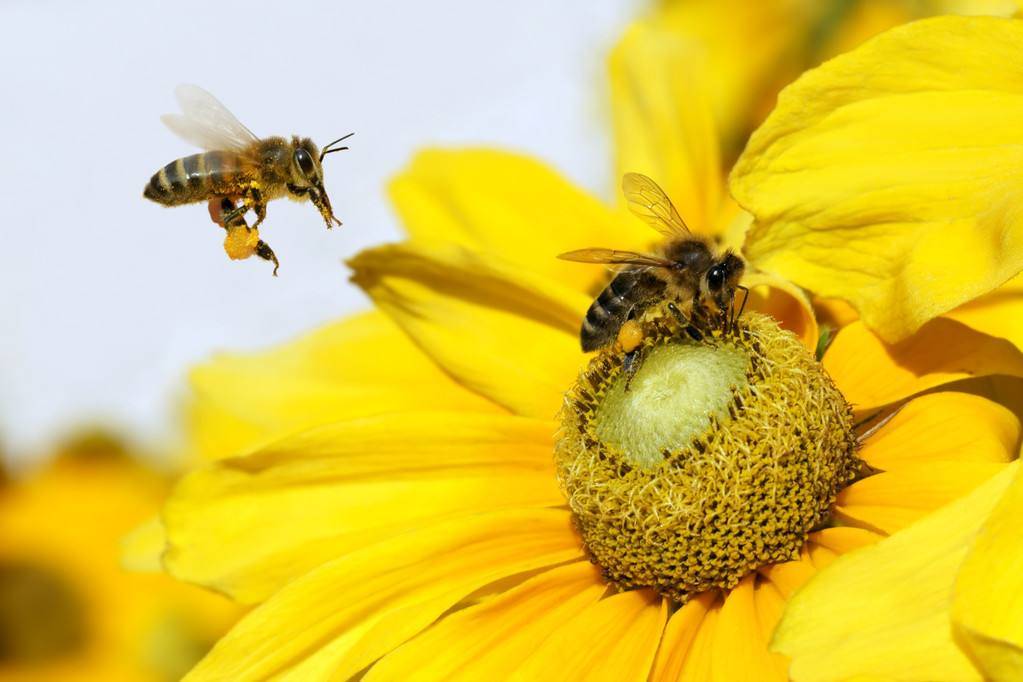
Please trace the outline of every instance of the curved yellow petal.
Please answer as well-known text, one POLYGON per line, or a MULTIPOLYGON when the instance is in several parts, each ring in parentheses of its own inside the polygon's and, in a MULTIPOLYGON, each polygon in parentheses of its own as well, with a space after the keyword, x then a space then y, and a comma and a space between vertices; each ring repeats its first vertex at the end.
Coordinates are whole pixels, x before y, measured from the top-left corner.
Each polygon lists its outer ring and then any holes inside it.
POLYGON ((680 678, 686 662, 690 648, 707 614, 717 599, 716 592, 705 592, 693 598, 672 615, 665 628, 650 677, 651 682, 674 682, 680 678))
POLYGON ((790 282, 769 273, 753 271, 746 274, 742 283, 750 289, 748 308, 768 314, 778 320, 782 327, 796 334, 811 352, 815 350, 818 344, 819 330, 810 301, 804 292, 790 282))
POLYGON ((571 385, 583 361, 578 338, 580 324, 591 301, 589 296, 564 288, 543 276, 531 275, 501 259, 479 255, 450 244, 427 245, 421 242, 381 247, 361 252, 348 262, 353 271, 352 279, 440 366, 462 384, 518 414, 552 419, 561 405, 563 391, 571 385))
POLYGON ((790 601, 775 634, 772 648, 791 657, 790 675, 793 680, 838 681, 859 676, 935 680, 978 680, 982 678, 953 638, 950 611, 953 582, 973 538, 1019 470, 1016 462, 965 496, 879 543, 845 555, 810 580, 790 601))
POLYGON ((958 322, 943 318, 938 318, 928 323, 911 337, 897 344, 887 344, 869 330, 862 321, 852 323, 838 333, 823 358, 823 365, 851 405, 858 410, 869 410, 898 401, 936 386, 966 378, 999 374, 1023 376, 1023 353, 1009 342, 977 332, 958 322))
POLYGON ((1023 115, 1023 65, 1019 58, 1023 21, 984 17, 939 17, 898 27, 804 75, 780 95, 775 111, 753 136, 733 172, 731 188, 737 200, 757 217, 743 251, 757 267, 779 274, 820 295, 841 297, 854 304, 866 323, 890 343, 906 338, 929 320, 1003 284, 1023 269, 1023 212, 1018 188, 1023 177, 1023 129, 1017 123, 1023 115))
POLYGON ((724 597, 714 632, 712 654, 714 659, 712 679, 729 680, 756 680, 766 682, 777 680, 785 682, 787 663, 783 657, 768 651, 768 640, 762 629, 754 593, 757 574, 751 574, 745 578, 724 597))
POLYGON ((1003 470, 1007 463, 984 461, 922 461, 915 463, 904 463, 891 471, 879 473, 859 481, 844 489, 838 496, 835 512, 842 519, 890 534, 908 525, 941 506, 961 497, 974 488, 1003 470))
MULTIPOLYGON (((676 32, 655 21, 633 23, 611 54, 609 67, 617 158, 617 179, 629 172, 638 172, 653 178, 665 191, 693 231, 705 234, 715 234, 723 177, 719 156, 719 142, 709 104, 706 100, 701 79, 694 69, 694 63, 705 48, 697 41, 685 39, 676 32)), ((651 241, 649 229, 636 221, 630 227, 641 229, 632 242, 621 242, 626 249, 651 241)))
POLYGON ((599 273, 556 258, 561 252, 596 246, 630 248, 631 241, 623 242, 623 230, 643 231, 649 239, 654 233, 638 224, 628 227, 604 205, 567 181, 541 162, 522 155, 488 149, 434 150, 417 153, 408 168, 395 177, 390 186, 390 196, 411 240, 433 242, 445 241, 499 257, 519 269, 551 278, 579 291, 587 291, 599 273))
POLYGON ((1000 287, 949 312, 944 316, 962 323, 977 331, 1012 342, 1019 348, 1023 349, 1023 275, 1015 277, 1000 287))
POLYGON ((190 372, 192 396, 187 408, 191 448, 206 458, 225 457, 243 452, 300 430, 327 423, 374 414, 418 409, 504 412, 502 408, 456 383, 412 343, 397 325, 380 312, 368 312, 326 326, 296 340, 261 352, 218 355, 190 372))
POLYGON ((1020 679, 1023 674, 1023 524, 1023 475, 1019 473, 979 532, 959 572, 955 586, 952 616, 960 640, 986 678, 995 682, 1007 682, 1020 679))
POLYGON ((867 439, 859 453, 860 457, 872 467, 882 470, 897 470, 907 465, 918 464, 922 465, 942 461, 981 462, 1008 462, 1015 458, 1019 451, 1021 431, 1020 421, 1011 411, 995 402, 975 395, 949 391, 943 391, 918 397, 908 402, 882 427, 867 439))
POLYGON ((167 544, 166 533, 161 517, 155 515, 138 526, 122 538, 120 545, 121 566, 132 572, 153 573, 163 572, 162 557, 167 544))
POLYGON ((500 578, 581 557, 582 550, 571 525, 570 514, 558 509, 483 514, 441 523, 367 547, 319 567, 288 584, 239 622, 185 679, 190 680, 262 680, 279 674, 295 679, 347 679, 428 626, 464 596, 500 578))
POLYGON ((596 602, 607 589, 597 568, 588 562, 576 562, 566 566, 548 570, 510 590, 478 605, 454 613, 386 656, 373 666, 364 679, 368 682, 419 680, 491 680, 506 679, 549 637, 566 627, 596 602))
POLYGON ((808 548, 804 548, 799 559, 767 566, 758 570, 759 574, 773 585, 787 599, 817 572, 810 559, 808 548))
POLYGON ((551 462, 553 423, 508 416, 453 412, 385 415, 338 423, 293 436, 246 457, 221 460, 184 477, 162 512, 169 543, 163 563, 178 578, 211 586, 244 602, 262 601, 287 582, 325 562, 364 546, 443 518, 517 507, 555 506, 563 503, 551 462))
POLYGON ((543 679, 629 681, 641 682, 648 679, 667 616, 668 602, 649 590, 634 590, 613 595, 591 605, 539 645, 510 679, 525 681, 543 679))
POLYGON ((679 675, 675 678, 680 682, 715 682, 716 678, 714 674, 714 637, 720 617, 720 603, 706 611, 689 646, 679 675))
POLYGON ((667 4, 650 18, 650 24, 690 46, 687 70, 703 79, 701 84, 723 137, 722 142, 727 156, 737 154, 749 131, 766 112, 778 89, 797 75, 802 66, 807 37, 815 23, 827 12, 829 3, 810 3, 797 0, 777 0, 773 2, 750 2, 746 0, 690 0, 667 4))

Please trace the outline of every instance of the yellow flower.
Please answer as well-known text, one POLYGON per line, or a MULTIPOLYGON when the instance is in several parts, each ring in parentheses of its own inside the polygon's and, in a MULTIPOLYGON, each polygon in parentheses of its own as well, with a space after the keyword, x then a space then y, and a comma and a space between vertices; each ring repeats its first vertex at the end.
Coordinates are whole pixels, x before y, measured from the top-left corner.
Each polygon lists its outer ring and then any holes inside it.
MULTIPOLYGON (((780 95, 778 108, 753 137, 733 173, 733 193, 758 219, 746 238, 746 255, 761 266, 823 294, 849 299, 864 318, 839 334, 836 347, 865 339, 864 359, 881 355, 899 364, 881 393, 865 384, 848 388, 847 395, 884 403, 892 390, 919 390, 997 366, 993 373, 1020 377, 1021 228, 1017 187, 1020 137, 1015 121, 1023 96, 1018 83, 1023 23, 1010 19, 944 17, 902 26, 807 74, 780 95), (934 349, 958 348, 958 358, 935 374, 934 349), (871 326, 887 343, 866 331, 871 326)), ((1023 672, 1023 581, 1019 577, 1021 536, 1014 521, 1023 511, 1023 478, 1005 472, 954 505, 869 550, 845 559, 807 586, 789 607, 775 638, 776 649, 792 656, 794 679, 845 679, 861 675, 908 679, 1020 679, 1023 672)))
MULTIPOLYGON (((958 379, 1023 372, 1023 355, 1012 343, 985 333, 1000 328, 983 307, 964 317, 939 317, 897 346, 886 345, 858 321, 842 328, 823 361, 835 384, 862 416, 908 399, 903 409, 867 436, 858 455, 875 473, 840 490, 830 525, 808 533, 795 560, 767 563, 745 573, 730 590, 706 589, 680 607, 649 588, 614 593, 587 556, 555 477, 555 414, 579 373, 578 324, 600 282, 596 273, 552 258, 559 251, 593 245, 642 248, 651 236, 640 224, 580 193, 536 161, 486 150, 423 153, 392 185, 392 196, 413 240, 363 253, 353 260, 354 278, 381 310, 324 329, 277 351, 221 359, 192 374, 200 396, 191 413, 198 440, 214 457, 245 452, 204 467, 184 479, 163 511, 168 543, 162 562, 171 573, 258 605, 192 672, 190 679, 259 679, 275 675, 301 679, 452 679, 784 679, 787 660, 767 647, 791 594, 839 556, 875 543, 880 552, 952 513, 963 525, 950 544, 969 535, 968 520, 987 517, 978 499, 996 499, 1016 474, 1021 424, 1009 410, 985 398, 960 392, 919 393, 958 379)), ((721 192, 712 117, 685 83, 685 49, 676 49, 671 33, 647 23, 632 30, 611 61, 622 164, 662 178, 693 224, 734 244, 744 220, 721 192)), ((797 331, 808 346, 816 340, 802 293, 779 277, 767 281, 754 302, 797 331)), ((877 581, 890 585, 915 558, 894 552, 888 563, 870 564, 877 581)), ((975 612, 963 618, 964 627, 989 627, 975 612)), ((996 531, 988 542, 998 551, 1006 536, 996 531)), ((870 614, 858 613, 860 630, 870 630, 870 614)))
POLYGON ((118 566, 120 536, 156 510, 167 492, 164 479, 134 463, 110 439, 93 436, 66 445, 55 460, 29 477, 0 482, 0 681, 22 680, 161 682, 177 678, 189 669, 234 620, 239 609, 223 598, 174 581, 163 575, 129 574, 118 566))

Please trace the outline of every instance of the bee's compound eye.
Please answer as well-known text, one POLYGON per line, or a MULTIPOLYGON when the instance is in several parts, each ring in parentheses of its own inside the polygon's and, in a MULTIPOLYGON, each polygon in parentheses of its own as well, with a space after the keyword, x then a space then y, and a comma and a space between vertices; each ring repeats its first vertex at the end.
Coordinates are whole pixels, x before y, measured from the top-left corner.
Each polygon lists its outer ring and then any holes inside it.
POLYGON ((724 284, 726 275, 724 266, 720 264, 714 266, 709 270, 707 278, 709 287, 714 290, 720 289, 724 284))
POLYGON ((304 176, 311 178, 314 174, 315 168, 312 158, 306 150, 299 148, 294 153, 294 158, 304 176))

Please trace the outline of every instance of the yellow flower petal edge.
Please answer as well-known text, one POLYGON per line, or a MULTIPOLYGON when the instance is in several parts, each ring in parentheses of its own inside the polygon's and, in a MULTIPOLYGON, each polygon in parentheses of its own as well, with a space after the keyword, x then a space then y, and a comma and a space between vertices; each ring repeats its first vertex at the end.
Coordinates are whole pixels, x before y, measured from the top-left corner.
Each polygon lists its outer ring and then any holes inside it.
POLYGON ((959 573, 956 583, 952 614, 959 640, 988 680, 995 682, 1008 682, 1023 678, 1023 521, 1023 474, 1017 474, 1016 479, 982 528, 959 573))
POLYGON ((288 582, 314 567, 356 549, 447 517, 512 508, 555 506, 563 501, 555 479, 551 458, 553 423, 505 415, 476 415, 460 412, 416 412, 363 418, 325 426, 292 436, 247 456, 219 461, 191 473, 180 482, 164 509, 163 517, 169 543, 163 563, 175 577, 215 588, 243 602, 260 602, 288 582))
POLYGON ((362 252, 347 262, 353 271, 352 280, 372 298, 375 304, 397 322, 424 352, 461 384, 518 414, 551 419, 562 402, 562 393, 576 376, 581 359, 578 336, 580 323, 592 299, 541 275, 531 274, 498 257, 481 255, 449 243, 429 244, 419 241, 380 247, 362 252))
POLYGON ((162 521, 159 516, 154 516, 134 529, 121 540, 121 566, 130 571, 159 573, 163 571, 162 558, 166 545, 166 534, 162 521))
POLYGON ((1017 457, 1020 445, 1021 427, 1019 418, 1011 411, 997 402, 976 395, 947 390, 919 396, 908 402, 879 430, 867 439, 859 453, 860 457, 872 468, 888 471, 915 464, 924 465, 948 461, 1010 462, 1017 457))
POLYGON ((262 680, 287 673, 294 679, 347 679, 422 630, 469 593, 502 578, 581 558, 582 552, 566 510, 530 510, 484 514, 444 522, 392 540, 374 544, 327 563, 294 580, 242 619, 184 679, 194 682, 200 680, 262 680))
POLYGON ((492 254, 524 270, 557 280, 584 292, 594 283, 598 273, 555 258, 560 253, 575 249, 598 246, 637 248, 647 243, 652 232, 638 221, 616 215, 607 207, 567 181, 542 162, 523 155, 488 149, 431 149, 417 153, 410 165, 393 179, 388 190, 397 212, 412 241, 449 242, 480 252, 492 254))
MULTIPOLYGON (((712 116, 693 66, 702 46, 652 22, 642 22, 632 25, 611 54, 609 65, 617 159, 617 179, 630 172, 638 172, 653 178, 666 192, 694 232, 706 234, 715 232, 722 182, 717 133, 712 116)), ((616 196, 622 201, 621 192, 615 191, 616 196)))
POLYGON ((790 282, 769 273, 754 271, 746 273, 742 283, 750 289, 750 298, 747 304, 748 309, 766 313, 778 320, 782 327, 796 334, 811 353, 816 350, 819 338, 819 330, 810 300, 802 290, 790 282))
POLYGON ((797 682, 843 680, 859 675, 911 680, 978 680, 982 677, 953 638, 951 622, 952 591, 956 575, 975 535, 1018 474, 1019 462, 1014 462, 968 495, 944 507, 902 531, 873 545, 841 557, 814 577, 793 596, 774 635, 773 648, 791 658, 790 677, 797 682))
POLYGON ((401 681, 417 678, 439 680, 490 680, 507 679, 542 643, 578 618, 588 607, 596 603, 607 590, 597 567, 585 560, 543 572, 509 591, 448 616, 418 636, 387 655, 372 667, 365 677, 366 682, 401 681))
POLYGON ((651 590, 632 590, 613 595, 592 604, 541 644, 524 662, 513 678, 521 681, 546 679, 587 680, 615 682, 642 682, 648 678, 667 618, 668 603, 651 590))
POLYGON ((505 412, 500 406, 459 385, 419 351, 398 325, 378 310, 360 314, 323 327, 284 344, 259 352, 219 354, 191 370, 190 377, 192 395, 185 408, 192 446, 205 460, 236 455, 309 427, 375 414, 420 410, 463 410, 467 412, 505 412))
POLYGON ((1023 276, 1017 276, 1001 287, 979 298, 973 300, 949 312, 945 316, 968 326, 977 331, 993 336, 1009 340, 1023 350, 1023 276))
POLYGON ((757 220, 746 241, 745 254, 758 267, 779 274, 820 295, 844 298, 854 304, 866 323, 890 343, 906 338, 929 320, 1003 284, 1023 269, 1023 126, 1023 67, 1018 46, 1023 42, 1023 21, 988 17, 938 17, 898 27, 808 73, 781 93, 775 111, 753 136, 733 172, 731 186, 734 196, 757 220))
POLYGON ((855 410, 869 410, 895 402, 940 385, 967 378, 1000 375, 1023 377, 1023 352, 1007 341, 980 333, 959 322, 945 318, 938 318, 929 322, 910 338, 896 344, 887 344, 868 329, 862 321, 853 322, 839 332, 825 354, 822 364, 855 410))

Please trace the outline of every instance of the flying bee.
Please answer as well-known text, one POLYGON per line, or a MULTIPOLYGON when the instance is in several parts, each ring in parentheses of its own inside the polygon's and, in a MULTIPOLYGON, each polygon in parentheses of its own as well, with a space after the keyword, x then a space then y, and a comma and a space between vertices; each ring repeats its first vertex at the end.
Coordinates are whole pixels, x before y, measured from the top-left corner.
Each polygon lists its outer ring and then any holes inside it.
POLYGON ((251 209, 257 218, 248 229, 262 245, 246 254, 245 250, 227 251, 232 258, 243 258, 254 253, 277 264, 271 249, 258 238, 258 228, 265 218, 267 202, 283 197, 299 201, 310 200, 318 210, 329 228, 342 222, 335 217, 323 183, 322 161, 327 154, 348 149, 337 145, 353 134, 346 135, 319 149, 309 138, 257 137, 211 94, 195 85, 181 85, 174 91, 183 113, 162 116, 162 120, 175 134, 207 151, 172 161, 153 175, 143 191, 145 197, 167 207, 208 201, 212 218, 229 232, 244 225, 244 214, 251 209), (230 200, 232 208, 226 208, 225 200, 230 200))
MULTIPOLYGON (((648 307, 667 298, 671 310, 692 336, 699 337, 699 329, 685 321, 675 302, 691 302, 691 318, 701 318, 713 313, 719 314, 725 327, 735 323, 729 317, 733 308, 736 290, 749 291, 738 284, 745 269, 744 260, 730 251, 717 254, 708 240, 692 234, 664 191, 651 178, 630 172, 623 177, 622 188, 631 211, 668 239, 654 254, 599 248, 582 249, 561 254, 559 258, 571 261, 623 266, 591 304, 583 321, 580 334, 582 349, 587 352, 618 342, 626 354, 626 373, 634 372, 635 352, 642 342, 642 333, 636 320, 648 307)), ((736 319, 746 303, 744 298, 736 319)))

